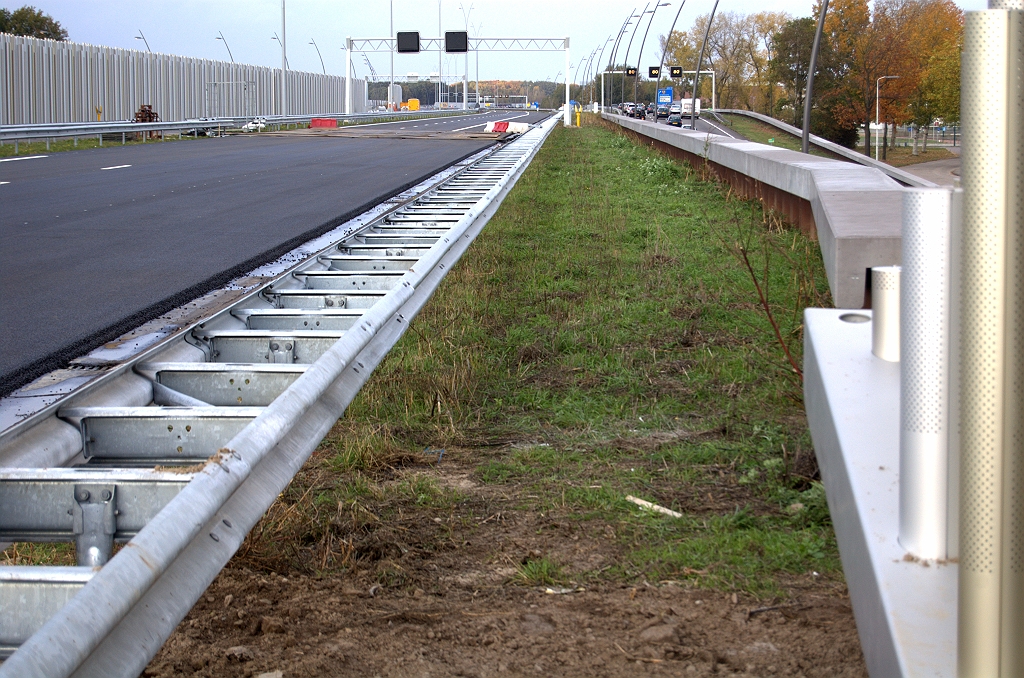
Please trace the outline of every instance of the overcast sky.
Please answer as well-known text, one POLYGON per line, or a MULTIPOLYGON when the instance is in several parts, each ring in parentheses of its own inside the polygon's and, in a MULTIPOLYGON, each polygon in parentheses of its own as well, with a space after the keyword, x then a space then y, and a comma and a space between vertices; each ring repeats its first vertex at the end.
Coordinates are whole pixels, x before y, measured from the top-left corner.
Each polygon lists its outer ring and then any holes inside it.
MULTIPOLYGON (((222 30, 236 62, 280 67, 281 48, 272 35, 281 33, 281 0, 25 0, 58 20, 67 30, 72 41, 133 49, 146 49, 142 41, 134 38, 142 31, 154 52, 227 60, 229 54, 217 36, 222 30)), ((573 75, 578 61, 618 32, 631 10, 643 11, 644 2, 613 0, 474 0, 440 0, 441 30, 465 30, 462 7, 469 11, 470 34, 489 37, 570 37, 573 75)), ((287 0, 287 58, 292 69, 320 72, 321 64, 311 40, 319 46, 327 73, 343 75, 345 37, 383 37, 389 35, 389 0, 287 0)), ((564 53, 480 52, 480 79, 551 79, 564 68, 564 53)), ((395 30, 418 30, 424 38, 438 35, 438 0, 393 0, 395 30)), ((719 12, 785 11, 795 16, 809 16, 812 0, 726 0, 719 5, 719 12)), ((650 27, 643 58, 644 65, 656 63, 659 36, 666 34, 679 7, 678 0, 671 0, 671 6, 659 8, 650 27)), ((437 72, 437 52, 430 54, 396 56, 396 74, 437 72)), ((696 16, 709 12, 714 0, 687 0, 677 26, 688 27, 696 16)), ((391 70, 387 52, 367 55, 379 75, 391 70)), ((444 74, 463 72, 463 57, 445 56, 444 74)), ((650 14, 639 27, 630 55, 634 62, 650 14)), ((965 10, 984 9, 986 0, 957 0, 965 10)), ((357 76, 364 77, 369 69, 358 54, 354 58, 357 76)), ((476 58, 470 57, 470 79, 476 78, 476 58)), ((24 3, 3 0, 2 5, 12 9, 24 3)))

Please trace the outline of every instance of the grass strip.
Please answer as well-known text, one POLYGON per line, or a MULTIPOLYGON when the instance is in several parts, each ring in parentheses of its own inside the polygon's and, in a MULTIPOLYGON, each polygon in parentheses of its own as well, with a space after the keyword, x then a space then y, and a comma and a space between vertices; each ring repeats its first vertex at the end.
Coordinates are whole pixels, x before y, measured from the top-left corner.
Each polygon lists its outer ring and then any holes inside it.
POLYGON ((633 142, 590 115, 583 128, 556 129, 490 223, 381 365, 318 452, 251 535, 238 560, 245 568, 325 574, 380 568, 380 581, 390 585, 421 586, 405 556, 380 557, 383 542, 398 539, 401 553, 439 554, 461 539, 499 540, 488 530, 510 512, 533 530, 516 538, 526 543, 544 533, 551 520, 584 536, 585 548, 608 555, 601 568, 574 561, 557 542, 525 558, 509 584, 602 581, 689 580, 701 586, 744 591, 760 596, 781 595, 788 576, 841 576, 837 551, 804 417, 800 375, 792 368, 758 297, 760 285, 787 350, 801 362, 802 309, 830 303, 818 247, 756 203, 736 199, 701 168, 690 168, 633 142), (646 511, 624 500, 635 495, 685 514, 681 520, 646 511))

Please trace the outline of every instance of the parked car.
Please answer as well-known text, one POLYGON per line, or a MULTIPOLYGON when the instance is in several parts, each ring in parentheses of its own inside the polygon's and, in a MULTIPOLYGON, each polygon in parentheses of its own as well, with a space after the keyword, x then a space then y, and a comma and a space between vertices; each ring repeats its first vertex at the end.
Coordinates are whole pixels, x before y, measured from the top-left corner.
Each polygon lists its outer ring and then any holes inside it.
POLYGON ((682 127, 682 116, 678 113, 674 113, 668 116, 667 123, 671 126, 682 127))
POLYGON ((244 132, 258 132, 262 131, 266 128, 267 122, 266 118, 257 117, 242 126, 241 130, 244 132))

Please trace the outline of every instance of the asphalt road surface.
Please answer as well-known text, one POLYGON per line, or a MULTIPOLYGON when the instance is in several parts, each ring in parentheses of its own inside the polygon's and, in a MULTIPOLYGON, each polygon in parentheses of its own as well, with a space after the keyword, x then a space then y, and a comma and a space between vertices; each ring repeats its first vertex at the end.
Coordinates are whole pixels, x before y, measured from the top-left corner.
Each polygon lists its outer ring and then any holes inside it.
MULTIPOLYGON (((485 140, 247 136, 73 151, 31 158, 0 160, 0 276, 0 394, 4 394, 164 312, 194 298, 322 233, 494 142, 485 140)), ((536 123, 548 114, 509 110, 464 117, 376 124, 379 131, 414 129, 479 131, 488 120, 516 119, 536 123)))

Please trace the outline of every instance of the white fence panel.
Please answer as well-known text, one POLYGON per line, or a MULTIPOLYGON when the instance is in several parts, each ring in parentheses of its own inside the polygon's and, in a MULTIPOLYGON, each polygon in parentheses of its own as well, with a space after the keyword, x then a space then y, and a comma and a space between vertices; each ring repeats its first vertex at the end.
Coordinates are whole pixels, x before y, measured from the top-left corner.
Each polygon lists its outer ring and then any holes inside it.
MULTIPOLYGON (((164 122, 203 117, 241 117, 246 116, 336 114, 344 112, 345 77, 296 71, 287 71, 287 111, 282 111, 281 69, 219 61, 9 35, 0 33, 0 125, 13 125, 130 120, 142 104, 150 104, 164 122)), ((354 113, 366 111, 366 81, 353 80, 354 113)))

